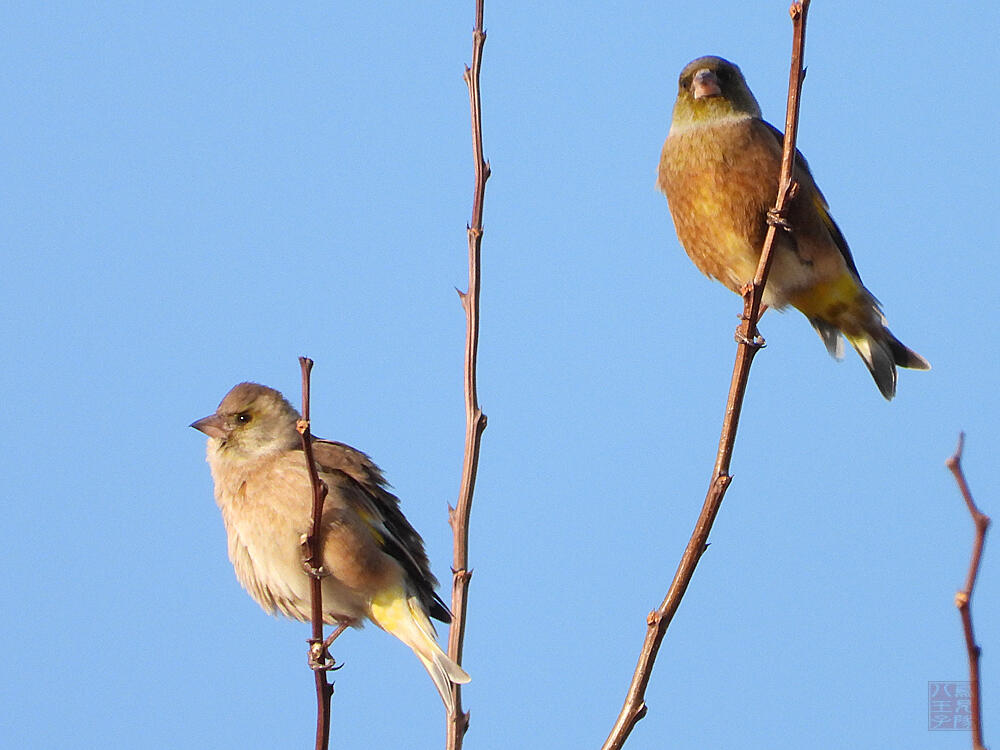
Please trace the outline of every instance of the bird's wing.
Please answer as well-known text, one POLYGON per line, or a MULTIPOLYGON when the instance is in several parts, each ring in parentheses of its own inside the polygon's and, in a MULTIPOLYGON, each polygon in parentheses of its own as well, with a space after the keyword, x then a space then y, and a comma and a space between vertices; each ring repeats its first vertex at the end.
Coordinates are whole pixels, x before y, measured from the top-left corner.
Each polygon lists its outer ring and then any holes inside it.
POLYGON ((438 583, 431 570, 422 539, 400 510, 398 498, 387 489, 388 485, 380 469, 369 456, 345 444, 334 441, 314 439, 313 446, 314 458, 320 471, 339 473, 358 491, 344 493, 344 498, 365 521, 382 549, 401 564, 430 615, 443 622, 451 622, 450 611, 434 590, 438 583))
MULTIPOLYGON (((807 161, 800 151, 796 148, 795 179, 804 190, 799 195, 811 195, 813 206, 823 225, 841 254, 848 269, 860 280, 860 276, 848 244, 837 224, 832 217, 826 200, 816 184, 807 161)), ((779 149, 783 149, 783 134, 775 127, 763 120, 758 120, 774 137, 778 145, 779 149)))

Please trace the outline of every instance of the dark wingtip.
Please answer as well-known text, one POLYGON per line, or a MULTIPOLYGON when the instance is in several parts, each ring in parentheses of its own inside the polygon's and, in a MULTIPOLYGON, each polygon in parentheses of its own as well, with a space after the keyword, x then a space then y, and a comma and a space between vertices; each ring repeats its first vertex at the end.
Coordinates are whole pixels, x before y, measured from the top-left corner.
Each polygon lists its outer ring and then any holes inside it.
POLYGON ((435 592, 428 608, 430 616, 443 623, 450 624, 452 620, 452 614, 448 608, 435 592))

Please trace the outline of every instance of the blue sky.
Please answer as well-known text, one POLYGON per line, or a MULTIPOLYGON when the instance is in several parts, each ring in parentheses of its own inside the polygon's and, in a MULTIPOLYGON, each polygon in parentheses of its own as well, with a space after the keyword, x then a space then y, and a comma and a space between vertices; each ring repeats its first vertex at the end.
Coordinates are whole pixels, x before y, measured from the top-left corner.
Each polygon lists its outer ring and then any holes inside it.
MULTIPOLYGON (((211 412, 230 386, 247 379, 274 385, 298 403, 298 354, 314 357, 314 432, 367 450, 386 471, 443 581, 451 559, 446 505, 457 497, 464 426, 461 367, 464 320, 454 288, 464 286, 473 169, 462 67, 470 58, 473 5, 210 3, 9 4, 0 14, 2 228, 3 448, 5 568, 0 740, 6 747, 311 747, 314 699, 304 657, 308 626, 266 617, 235 582, 199 434, 186 425, 211 412)), ((664 644, 631 747, 773 746, 967 748, 967 733, 927 732, 927 681, 965 679, 967 661, 952 596, 965 577, 973 527, 943 462, 967 430, 966 472, 985 512, 993 514, 997 397, 997 79, 991 68, 1000 22, 996 6, 817 3, 810 11, 800 145, 896 335, 934 364, 931 373, 902 371, 896 401, 885 403, 854 353, 836 364, 801 314, 767 313, 732 469, 735 477, 703 560, 664 644)), ((680 68, 697 55, 719 54, 739 63, 770 121, 782 122, 791 38, 785 3, 720 2, 704 6, 622 3, 487 3, 483 92, 486 154, 494 167, 486 198, 479 398, 489 418, 473 515, 466 704, 473 713, 467 748, 599 746, 619 709, 643 637, 645 614, 661 600, 698 513, 711 470, 733 357, 739 299, 697 273, 680 248, 654 177, 680 68)), ((333 747, 442 746, 444 709, 421 665, 400 643, 371 626, 338 641, 333 747)), ((983 658, 987 742, 995 739, 1000 609, 996 547, 988 544, 974 609, 983 658)))

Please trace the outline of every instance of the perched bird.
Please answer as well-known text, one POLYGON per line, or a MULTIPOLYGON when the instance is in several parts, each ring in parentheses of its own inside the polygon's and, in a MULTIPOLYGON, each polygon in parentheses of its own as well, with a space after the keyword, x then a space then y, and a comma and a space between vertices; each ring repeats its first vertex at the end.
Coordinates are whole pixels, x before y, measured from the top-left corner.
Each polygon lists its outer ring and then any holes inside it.
MULTIPOLYGON (((426 668, 450 713, 454 708, 449 684, 469 682, 468 674, 440 649, 430 617, 450 623, 451 613, 435 592, 437 581, 431 572, 421 537, 402 514, 397 497, 390 493, 380 469, 363 453, 341 443, 313 438, 312 447, 318 473, 329 489, 323 510, 322 565, 328 575, 322 578, 322 600, 325 623, 361 627, 366 617, 410 647, 426 668)), ((234 387, 224 398, 215 413, 190 425, 208 435, 207 456, 228 538, 229 555, 240 583, 263 609, 303 621, 310 621, 310 576, 304 569, 302 544, 311 527, 312 488, 297 426, 298 412, 277 390, 247 381, 234 387)))
MULTIPOLYGON (((767 216, 777 196, 784 135, 761 118, 760 108, 737 65, 717 57, 702 57, 688 64, 681 73, 671 126, 663 148, 658 173, 658 187, 666 194, 679 240, 698 269, 737 293, 754 278, 768 225, 767 216)), ((791 304, 805 315, 818 332, 831 355, 839 359, 843 354, 842 334, 864 360, 884 398, 891 399, 896 392, 896 366, 914 369, 930 369, 927 360, 905 346, 889 331, 878 301, 863 285, 850 250, 810 172, 805 159, 797 152, 793 178, 800 186, 786 217, 792 231, 779 231, 762 303, 779 309, 791 304)))

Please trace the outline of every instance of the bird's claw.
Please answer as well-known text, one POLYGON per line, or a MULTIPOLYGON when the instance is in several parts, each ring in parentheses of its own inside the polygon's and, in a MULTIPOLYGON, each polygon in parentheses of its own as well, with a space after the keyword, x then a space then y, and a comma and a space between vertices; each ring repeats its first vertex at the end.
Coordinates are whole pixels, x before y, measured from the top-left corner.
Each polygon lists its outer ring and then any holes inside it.
POLYGON ((302 566, 305 572, 310 576, 314 578, 321 578, 329 576, 331 574, 324 566, 314 567, 310 564, 308 560, 302 560, 302 566))
POLYGON ((767 345, 765 339, 758 333, 756 333, 751 337, 746 336, 742 330, 742 325, 736 329, 734 337, 737 343, 746 345, 757 350, 764 348, 767 345))
POLYGON ((329 652, 326 645, 323 641, 309 640, 308 662, 309 666, 313 671, 327 671, 339 669, 343 665, 338 665, 329 652))
POLYGON ((317 567, 312 565, 310 561, 313 559, 313 553, 309 541, 309 534, 300 534, 301 564, 306 573, 312 577, 317 578, 321 578, 330 575, 329 571, 325 567, 321 565, 317 567))
POLYGON ((785 216, 784 212, 780 212, 773 208, 772 208, 767 211, 767 223, 789 232, 792 232, 792 227, 785 216))

